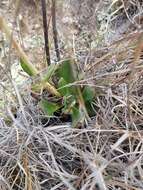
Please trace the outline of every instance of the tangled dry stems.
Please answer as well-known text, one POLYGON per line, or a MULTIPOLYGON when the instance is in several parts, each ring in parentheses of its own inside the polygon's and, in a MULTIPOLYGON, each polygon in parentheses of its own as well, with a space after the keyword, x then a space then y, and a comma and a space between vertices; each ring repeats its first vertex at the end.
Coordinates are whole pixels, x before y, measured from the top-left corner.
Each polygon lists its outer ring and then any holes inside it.
MULTIPOLYGON (((143 91, 142 62, 141 52, 138 53, 139 44, 138 37, 138 32, 127 36, 110 47, 106 47, 95 52, 91 51, 89 56, 87 56, 81 61, 81 55, 78 59, 85 64, 81 66, 83 67, 86 74, 86 79, 75 83, 74 85, 91 85, 95 90, 96 94, 96 98, 92 105, 95 110, 95 115, 90 122, 86 123, 85 128, 80 129, 71 127, 71 123, 61 123, 60 118, 52 118, 52 125, 51 118, 48 118, 42 114, 29 94, 27 90, 24 100, 19 96, 17 108, 19 107, 15 117, 14 113, 11 109, 12 104, 7 96, 7 90, 4 88, 6 104, 5 118, 1 117, 0 122, 0 190, 20 189, 33 190, 31 189, 42 190, 48 189, 53 190, 64 190, 68 189, 75 190, 104 190, 108 189, 119 190, 143 190, 143 147, 142 143, 143 135, 142 129, 143 125, 143 99, 142 95, 143 91), (42 122, 46 117, 46 124, 42 122), (9 120, 4 119, 9 117, 9 120)), ((16 94, 20 95, 21 91, 16 86, 12 86, 17 90, 16 94)), ((80 52, 76 49, 77 56, 80 52)), ((133 4, 133 1, 128 2, 133 4)))
POLYGON ((130 40, 128 40, 124 44, 124 40, 121 47, 116 45, 116 52, 113 44, 107 56, 101 56, 98 61, 93 63, 93 65, 85 65, 86 71, 90 73, 92 67, 92 76, 82 81, 77 82, 76 85, 89 85, 94 87, 96 92, 98 91, 96 98, 93 104, 96 113, 94 117, 86 124, 84 129, 72 128, 70 123, 62 123, 58 119, 59 124, 50 123, 49 117, 45 126, 42 121, 43 116, 31 97, 27 95, 24 102, 20 102, 20 107, 16 119, 8 106, 6 115, 12 119, 11 123, 6 123, 1 117, 0 128, 0 159, 1 189, 26 189, 30 190, 35 189, 49 189, 53 190, 58 189, 76 189, 102 189, 128 189, 139 190, 143 189, 142 179, 143 173, 142 164, 143 160, 142 132, 143 112, 143 102, 142 93, 143 89, 142 68, 142 59, 133 67, 133 63, 137 46, 130 46, 130 40))

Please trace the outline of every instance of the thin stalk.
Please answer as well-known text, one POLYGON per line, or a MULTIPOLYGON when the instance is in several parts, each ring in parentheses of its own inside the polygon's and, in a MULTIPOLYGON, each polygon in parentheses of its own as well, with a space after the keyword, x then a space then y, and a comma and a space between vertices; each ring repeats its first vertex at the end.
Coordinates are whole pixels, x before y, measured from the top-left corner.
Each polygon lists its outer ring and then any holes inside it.
POLYGON ((52 17, 52 21, 53 35, 55 49, 57 60, 58 61, 60 61, 60 54, 58 40, 57 23, 56 25, 56 0, 52 0, 52 6, 51 11, 52 17))
POLYGON ((43 26, 44 34, 45 46, 46 60, 48 65, 50 65, 51 62, 50 57, 50 52, 49 43, 48 28, 47 17, 46 2, 45 0, 41 0, 42 9, 43 21, 43 26))
POLYGON ((12 37, 12 33, 9 28, 6 22, 3 17, 0 16, 0 30, 2 30, 5 34, 8 40, 11 41, 12 46, 17 50, 17 54, 21 60, 26 63, 26 68, 27 66, 35 77, 38 73, 37 69, 35 68, 33 64, 29 61, 27 56, 20 45, 16 42, 16 40, 12 37))
MULTIPOLYGON (((20 45, 18 44, 16 40, 12 37, 12 42, 12 46, 16 49, 17 54, 21 60, 22 65, 21 65, 24 71, 28 74, 33 77, 35 76, 36 78, 36 76, 39 72, 38 71, 35 67, 29 60, 27 56, 20 45)), ((12 36, 11 33, 10 29, 6 22, 4 18, 0 16, 0 30, 4 32, 2 33, 5 33, 6 37, 9 41, 11 40, 11 36, 12 36)), ((42 86, 43 84, 46 90, 47 88, 48 92, 49 92, 53 95, 58 96, 56 97, 60 97, 60 93, 58 92, 56 88, 47 81, 44 80, 47 80, 43 78, 42 80, 41 78, 42 86)))
POLYGON ((33 189, 32 186, 32 178, 29 163, 30 165, 28 155, 27 156, 27 151, 25 151, 22 156, 23 162, 23 167, 25 171, 26 175, 25 176, 25 188, 28 190, 32 190, 33 189))

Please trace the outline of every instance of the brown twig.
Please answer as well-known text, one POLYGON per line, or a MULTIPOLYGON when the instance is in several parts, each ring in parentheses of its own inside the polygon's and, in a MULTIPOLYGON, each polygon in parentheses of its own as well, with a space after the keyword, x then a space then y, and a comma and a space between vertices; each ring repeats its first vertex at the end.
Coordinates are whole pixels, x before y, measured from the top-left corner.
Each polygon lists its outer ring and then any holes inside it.
POLYGON ((51 62, 50 57, 50 53, 49 42, 48 29, 47 18, 46 5, 46 1, 45 0, 41 0, 42 9, 43 19, 43 25, 44 33, 45 45, 46 59, 48 65, 50 65, 51 62))
POLYGON ((52 0, 52 6, 51 11, 52 17, 52 21, 53 35, 55 49, 57 60, 58 61, 60 61, 60 54, 58 42, 58 35, 57 31, 56 16, 56 0, 52 0))

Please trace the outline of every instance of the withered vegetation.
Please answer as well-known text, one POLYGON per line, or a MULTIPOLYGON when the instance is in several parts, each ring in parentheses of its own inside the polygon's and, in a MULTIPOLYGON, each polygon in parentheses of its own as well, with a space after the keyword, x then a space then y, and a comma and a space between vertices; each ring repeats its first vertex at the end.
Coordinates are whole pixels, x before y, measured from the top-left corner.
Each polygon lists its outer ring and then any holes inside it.
POLYGON ((105 1, 85 0, 40 0, 18 1, 0 0, 0 7, 0 190, 71 190, 143 190, 143 184, 143 70, 143 32, 142 27, 143 17, 142 0, 109 0, 105 1))

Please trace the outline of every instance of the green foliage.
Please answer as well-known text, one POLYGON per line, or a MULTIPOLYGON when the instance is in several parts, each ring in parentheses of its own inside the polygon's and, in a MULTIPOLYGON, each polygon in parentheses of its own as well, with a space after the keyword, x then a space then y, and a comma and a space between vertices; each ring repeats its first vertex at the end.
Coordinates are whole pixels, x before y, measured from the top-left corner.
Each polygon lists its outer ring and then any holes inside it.
POLYGON ((69 96, 70 94, 70 89, 67 85, 69 84, 61 77, 58 83, 58 90, 62 96, 69 96))
POLYGON ((57 83, 58 91, 61 94, 62 98, 62 105, 59 106, 59 103, 54 103, 43 100, 40 103, 41 107, 46 114, 48 115, 52 115, 58 110, 62 107, 61 114, 70 114, 72 119, 72 125, 73 127, 77 126, 78 123, 82 123, 84 120, 86 116, 86 114, 93 115, 93 110, 91 105, 95 95, 93 90, 90 86, 85 86, 82 90, 80 86, 75 86, 74 83, 78 77, 77 78, 78 75, 76 69, 74 69, 74 64, 71 60, 67 60, 62 62, 62 64, 58 66, 52 65, 48 67, 47 76, 46 74, 45 80, 51 80, 52 77, 56 77, 58 81, 57 83), (86 110, 86 113, 83 112, 86 110))
POLYGON ((58 73, 60 78, 63 78, 67 83, 71 83, 75 81, 76 74, 74 70, 73 69, 73 62, 72 64, 71 60, 67 60, 63 62, 59 68, 58 73))
MULTIPOLYGON (((59 111, 60 109, 61 116, 66 114, 69 115, 70 113, 72 120, 72 126, 75 127, 79 124, 77 123, 83 123, 84 120, 87 115, 93 115, 93 110, 91 105, 93 100, 95 96, 94 92, 92 88, 88 86, 86 86, 83 88, 80 87, 75 85, 74 82, 76 82, 79 75, 78 74, 75 66, 72 60, 65 60, 67 61, 63 61, 60 65, 52 65, 48 66, 47 71, 47 73, 42 76, 41 77, 43 82, 36 83, 32 85, 32 90, 36 92, 36 91, 40 91, 44 86, 44 82, 48 82, 49 81, 51 82, 56 79, 54 86, 57 86, 57 90, 55 87, 55 91, 56 89, 58 93, 60 93, 61 97, 58 102, 54 102, 43 99, 39 102, 39 104, 44 113, 48 115, 49 116, 53 116, 55 112, 59 111)), ((21 61, 21 65, 25 72, 31 76, 35 75, 35 74, 31 68, 27 67, 27 65, 22 59, 21 61)))
POLYGON ((44 112, 46 114, 49 116, 52 116, 54 113, 55 112, 60 109, 61 106, 56 103, 53 103, 46 100, 42 99, 39 104, 41 108, 44 112))
POLYGON ((44 81, 49 81, 50 78, 54 75, 56 70, 57 70, 58 66, 59 65, 53 64, 52 64, 48 66, 47 71, 43 78, 44 81))
POLYGON ((62 111, 65 115, 66 114, 70 113, 73 107, 75 106, 76 102, 75 98, 71 95, 72 96, 65 97, 67 96, 63 97, 63 107, 62 111))
POLYGON ((93 100, 94 96, 94 92, 92 88, 88 86, 85 86, 82 94, 83 96, 84 101, 87 102, 87 101, 91 102, 93 100))
POLYGON ((20 58, 20 63, 23 70, 30 76, 36 76, 37 74, 37 72, 35 68, 31 65, 24 59, 20 58))
MULTIPOLYGON (((20 64, 23 70, 31 77, 35 77, 31 86, 31 91, 38 93, 39 96, 42 95, 43 90, 48 90, 47 96, 49 95, 57 98, 56 103, 55 101, 50 101, 43 99, 41 101, 38 99, 40 107, 41 107, 44 113, 51 117, 56 112, 60 110, 61 116, 65 114, 71 115, 72 119, 73 126, 75 126, 83 121, 93 114, 92 103, 94 99, 95 95, 93 89, 87 86, 83 88, 76 83, 80 78, 80 80, 84 79, 84 72, 80 74, 76 66, 75 62, 71 59, 66 60, 59 64, 51 64, 47 69, 47 73, 42 75, 36 68, 29 60, 27 56, 23 50, 19 45, 13 37, 12 45, 17 52, 17 54, 20 59, 20 64)), ((4 19, 0 16, 0 29, 5 33, 8 40, 10 41, 11 37, 11 32, 9 28, 4 19)), ((50 58, 49 61, 50 64, 50 58)))
POLYGON ((74 106, 71 111, 72 121, 72 126, 74 127, 78 126, 76 125, 81 122, 84 116, 83 112, 79 109, 79 107, 74 106))
POLYGON ((84 118, 87 113, 83 113, 86 109, 86 103, 88 104, 92 102, 94 97, 94 93, 92 89, 91 88, 86 86, 83 90, 83 93, 79 86, 75 86, 74 83, 75 82, 78 75, 76 70, 73 64, 70 60, 68 60, 64 62, 63 63, 59 69, 58 72, 59 81, 58 84, 59 91, 64 98, 63 104, 64 108, 62 109, 64 113, 69 113, 71 114, 73 126, 75 126, 82 120, 84 120, 84 118), (84 110, 83 108, 84 106, 84 110), (81 104, 83 105, 80 105, 81 104))

